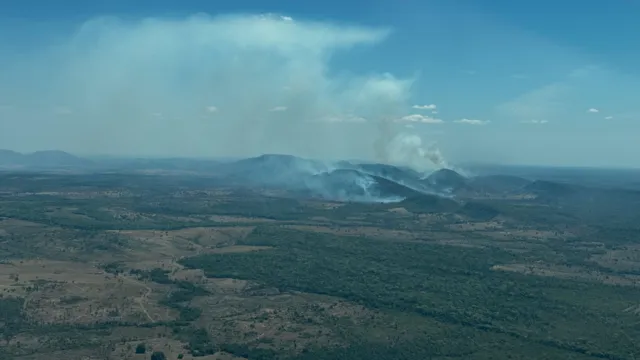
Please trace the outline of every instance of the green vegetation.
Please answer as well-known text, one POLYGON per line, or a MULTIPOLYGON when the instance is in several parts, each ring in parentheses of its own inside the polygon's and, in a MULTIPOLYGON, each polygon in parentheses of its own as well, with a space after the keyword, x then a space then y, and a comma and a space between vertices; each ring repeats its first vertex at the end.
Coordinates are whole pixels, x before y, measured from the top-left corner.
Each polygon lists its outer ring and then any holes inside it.
MULTIPOLYGON (((516 340, 540 351, 562 351, 567 357, 579 354, 621 360, 638 350, 628 338, 640 338, 640 330, 635 325, 637 318, 622 315, 622 311, 640 297, 640 289, 559 280, 492 271, 490 266, 516 261, 515 255, 496 248, 475 249, 415 243, 397 243, 354 238, 343 238, 315 233, 288 231, 277 228, 263 227, 256 230, 243 244, 274 246, 274 250, 251 253, 198 256, 181 261, 185 266, 204 269, 208 276, 250 279, 287 291, 299 291, 336 296, 376 309, 405 312, 432 319, 449 328, 451 335, 446 341, 447 346, 468 351, 467 357, 484 352, 487 347, 494 349, 496 355, 506 350, 505 338, 516 340), (603 310, 601 301, 606 301, 610 304, 603 310)), ((416 350, 423 356, 445 356, 425 338, 410 347, 400 347, 392 351, 400 358, 409 358, 416 350)))
POLYGON ((460 202, 433 196, 413 197, 397 204, 345 204, 339 207, 297 199, 268 197, 246 190, 211 189, 208 179, 127 175, 0 175, 0 194, 0 263, 6 271, 0 301, 0 359, 49 359, 53 356, 117 358, 116 350, 154 360, 210 355, 221 351, 246 359, 320 360, 329 359, 602 359, 620 360, 640 358, 636 339, 640 339, 640 287, 626 281, 640 274, 636 199, 628 193, 595 195, 601 207, 588 206, 591 200, 577 189, 540 183, 533 189, 554 195, 530 200, 481 199, 460 202), (229 231, 255 228, 247 238, 233 235, 214 240, 171 230, 211 226, 229 231), (156 351, 159 338, 180 341, 179 349, 156 351), (522 265, 529 273, 496 271, 493 266, 522 265), (59 274, 34 259, 63 262, 59 274), (176 262, 221 280, 201 279, 198 271, 180 270, 176 262), (131 234, 143 229, 157 230, 141 241, 131 234), (536 265, 547 266, 545 276, 531 275, 536 265), (415 238, 394 237, 393 229, 415 234, 415 238), (285 229, 282 225, 302 225, 299 231, 285 229), (553 235, 537 237, 527 235, 544 231, 553 235), (82 272, 63 272, 77 264, 82 272), (567 271, 556 277, 554 266, 567 271), (213 215, 226 215, 224 221, 215 220, 213 215), (268 246, 258 251, 243 247, 268 246), (114 304, 119 295, 127 301, 114 304))
POLYGON ((19 333, 26 320, 23 311, 24 298, 4 297, 0 296, 0 325, 0 334, 5 340, 10 338, 16 334, 19 333))
POLYGON ((151 360, 165 360, 167 359, 165 354, 163 352, 157 351, 158 352, 153 352, 151 356, 151 360))

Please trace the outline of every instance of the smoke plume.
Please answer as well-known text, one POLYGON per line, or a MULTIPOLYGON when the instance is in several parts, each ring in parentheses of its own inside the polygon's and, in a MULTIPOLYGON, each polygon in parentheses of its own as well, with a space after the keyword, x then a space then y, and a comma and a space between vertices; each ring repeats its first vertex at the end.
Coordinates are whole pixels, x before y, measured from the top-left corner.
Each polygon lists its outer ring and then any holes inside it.
POLYGON ((153 156, 218 156, 245 157, 268 153, 284 153, 311 158, 330 159, 346 158, 375 159, 387 163, 405 164, 421 169, 445 164, 438 153, 424 148, 419 138, 397 132, 392 121, 406 114, 413 79, 402 79, 385 72, 380 74, 334 71, 331 60, 337 52, 348 54, 350 49, 360 46, 375 46, 391 35, 388 29, 306 21, 278 15, 240 15, 218 16, 197 15, 181 19, 150 18, 127 21, 115 18, 96 18, 82 24, 71 34, 56 34, 55 40, 38 39, 27 52, 11 54, 10 49, 2 49, 0 64, 0 101, 11 106, 11 114, 3 118, 0 144, 18 151, 59 149, 81 154, 99 154, 153 156))

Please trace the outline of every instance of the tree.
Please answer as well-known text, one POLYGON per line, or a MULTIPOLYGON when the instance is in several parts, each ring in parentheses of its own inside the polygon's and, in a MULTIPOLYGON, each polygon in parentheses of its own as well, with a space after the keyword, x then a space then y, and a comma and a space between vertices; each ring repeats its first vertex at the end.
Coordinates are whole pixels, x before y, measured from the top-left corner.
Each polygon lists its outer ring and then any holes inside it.
POLYGON ((166 360, 166 357, 164 353, 160 351, 155 351, 157 352, 153 352, 153 353, 151 356, 151 360, 166 360))
POLYGON ((136 346, 135 353, 138 354, 144 354, 146 351, 146 345, 144 343, 140 343, 136 346))

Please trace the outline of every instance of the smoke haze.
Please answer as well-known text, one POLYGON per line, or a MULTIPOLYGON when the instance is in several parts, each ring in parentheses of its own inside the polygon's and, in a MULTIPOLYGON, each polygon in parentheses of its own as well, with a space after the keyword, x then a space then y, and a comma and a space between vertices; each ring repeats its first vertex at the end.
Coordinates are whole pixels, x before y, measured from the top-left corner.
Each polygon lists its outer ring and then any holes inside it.
POLYGON ((413 79, 402 79, 387 73, 331 75, 330 63, 334 54, 360 46, 374 46, 390 35, 389 29, 360 27, 303 21, 275 15, 238 15, 213 17, 198 15, 183 19, 149 19, 126 21, 114 18, 97 18, 82 24, 74 34, 11 63, 4 62, 3 84, 0 94, 5 102, 12 104, 12 109, 3 113, 1 139, 4 147, 25 151, 54 148, 82 154, 173 156, 223 156, 246 157, 266 153, 284 153, 313 158, 357 158, 409 165, 420 170, 447 165, 438 151, 423 148, 422 140, 414 134, 400 133, 393 120, 406 114, 413 79))

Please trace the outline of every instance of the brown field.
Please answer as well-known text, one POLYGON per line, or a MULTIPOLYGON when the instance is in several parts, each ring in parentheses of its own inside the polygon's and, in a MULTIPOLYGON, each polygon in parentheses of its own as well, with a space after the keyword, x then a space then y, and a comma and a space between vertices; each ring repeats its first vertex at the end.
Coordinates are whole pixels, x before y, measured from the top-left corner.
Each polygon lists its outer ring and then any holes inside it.
POLYGON ((529 275, 554 277, 573 280, 596 282, 614 285, 640 287, 640 275, 617 275, 605 274, 600 272, 579 267, 580 266, 566 266, 537 263, 535 264, 510 264, 493 266, 491 270, 502 271, 507 271, 516 272, 529 275))
POLYGON ((626 272, 636 272, 640 271, 640 245, 630 245, 625 245, 623 249, 617 249, 607 250, 604 254, 592 256, 591 260, 603 267, 617 271, 626 272))
POLYGON ((284 225, 283 227, 302 231, 317 232, 346 236, 370 237, 383 239, 400 241, 405 240, 415 240, 420 239, 424 234, 402 230, 393 230, 370 226, 332 226, 310 225, 284 225))
POLYGON ((0 264, 0 285, 2 293, 11 296, 19 295, 25 297, 24 308, 31 319, 48 323, 92 323, 98 320, 107 321, 111 320, 134 321, 155 321, 171 319, 169 312, 153 302, 154 295, 152 287, 134 278, 122 276, 116 277, 90 265, 82 263, 41 260, 33 260, 0 264))
POLYGON ((214 222, 225 223, 270 223, 275 222, 275 220, 264 218, 254 218, 248 217, 232 216, 218 215, 215 215, 208 218, 214 222))
POLYGON ((460 224, 455 224, 447 225, 447 228, 453 231, 486 231, 503 229, 503 224, 499 222, 495 221, 488 222, 467 222, 460 224))
POLYGON ((117 231, 116 233, 133 239, 148 252, 151 247, 153 252, 169 257, 174 256, 183 256, 197 252, 205 251, 202 249, 221 247, 226 245, 233 244, 237 241, 243 239, 253 231, 254 227, 233 227, 213 228, 195 227, 178 230, 158 231, 160 230, 127 230, 117 231))

